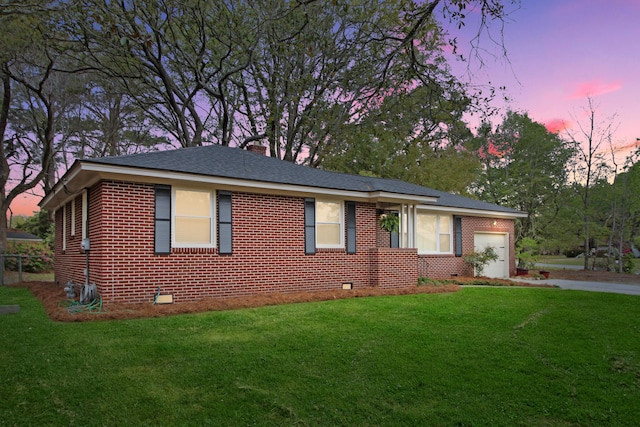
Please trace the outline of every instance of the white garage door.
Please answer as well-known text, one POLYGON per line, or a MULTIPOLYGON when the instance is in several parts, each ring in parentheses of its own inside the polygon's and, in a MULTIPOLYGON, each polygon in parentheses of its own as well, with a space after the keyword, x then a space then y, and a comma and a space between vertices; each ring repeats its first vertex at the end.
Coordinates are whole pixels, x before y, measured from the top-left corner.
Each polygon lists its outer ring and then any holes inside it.
POLYGON ((484 268, 483 275, 484 276, 492 278, 508 278, 509 274, 508 267, 509 263, 508 256, 508 234, 494 233, 475 233, 474 238, 474 249, 477 251, 482 251, 488 246, 494 247, 498 255, 498 260, 489 264, 484 268))

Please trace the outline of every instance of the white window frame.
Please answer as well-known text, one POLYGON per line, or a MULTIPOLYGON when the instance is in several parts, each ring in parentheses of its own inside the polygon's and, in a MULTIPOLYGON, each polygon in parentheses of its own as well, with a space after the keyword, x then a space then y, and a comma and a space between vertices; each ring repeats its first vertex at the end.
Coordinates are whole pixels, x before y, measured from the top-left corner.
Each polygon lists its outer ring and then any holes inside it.
POLYGON ((415 235, 416 213, 417 210, 415 205, 409 205, 403 204, 400 209, 399 241, 399 246, 402 248, 415 248, 415 241, 416 233, 415 235))
POLYGON ((70 234, 72 237, 75 236, 76 220, 76 200, 75 198, 71 200, 71 221, 70 228, 71 226, 70 234))
POLYGON ((417 232, 418 234, 417 225, 417 216, 421 214, 435 216, 436 218, 436 234, 435 239, 436 247, 436 251, 425 251, 418 248, 418 254, 443 255, 449 255, 453 254, 453 241, 454 237, 453 228, 453 215, 443 214, 421 210, 418 210, 416 214, 415 227, 416 227, 415 236, 416 248, 417 246, 417 232), (440 229, 441 221, 448 218, 449 228, 449 248, 446 250, 441 250, 440 245, 440 229))
POLYGON ((172 247, 177 248, 216 248, 216 191, 208 189, 199 188, 173 187, 172 185, 172 194, 171 207, 172 211, 171 216, 171 233, 172 247), (177 201, 176 194, 181 191, 209 193, 210 203, 210 213, 209 217, 210 225, 210 243, 203 244, 176 242, 176 215, 177 201))
POLYGON ((340 200, 330 199, 315 199, 316 207, 315 217, 316 223, 315 222, 316 241, 316 248, 324 249, 331 248, 344 248, 345 242, 344 233, 345 235, 345 222, 344 205, 344 201, 340 200), (339 205, 340 210, 339 219, 339 234, 340 240, 338 244, 319 244, 318 233, 319 228, 318 225, 323 224, 337 224, 334 222, 320 222, 318 219, 318 204, 320 203, 335 204, 339 205))
POLYGON ((67 210, 66 205, 65 203, 62 207, 62 251, 66 251, 67 247, 67 237, 66 212, 67 210))

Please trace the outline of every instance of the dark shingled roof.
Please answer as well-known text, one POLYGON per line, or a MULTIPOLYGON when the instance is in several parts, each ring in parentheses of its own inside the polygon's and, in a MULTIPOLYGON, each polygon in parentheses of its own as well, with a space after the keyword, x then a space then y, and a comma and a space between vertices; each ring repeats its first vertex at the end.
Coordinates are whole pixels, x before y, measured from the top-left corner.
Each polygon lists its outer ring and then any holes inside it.
POLYGON ((41 241, 43 240, 39 237, 33 234, 20 230, 18 230, 8 229, 6 233, 7 239, 12 240, 26 240, 37 241, 41 241))
POLYGON ((509 213, 523 213, 520 211, 436 190, 394 179, 375 178, 327 171, 300 165, 255 153, 250 151, 217 145, 152 152, 132 155, 89 159, 83 159, 82 163, 91 163, 195 174, 199 175, 314 187, 319 188, 364 192, 381 192, 438 198, 436 205, 442 206, 509 213))

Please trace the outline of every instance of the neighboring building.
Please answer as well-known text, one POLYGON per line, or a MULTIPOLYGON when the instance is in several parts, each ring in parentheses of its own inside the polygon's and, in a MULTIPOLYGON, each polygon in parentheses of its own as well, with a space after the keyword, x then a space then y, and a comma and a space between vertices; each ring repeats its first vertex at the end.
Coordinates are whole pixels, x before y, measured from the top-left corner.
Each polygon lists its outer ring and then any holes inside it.
POLYGON ((490 244, 498 249, 501 259, 484 269, 487 276, 506 277, 515 272, 514 218, 526 216, 523 212, 454 195, 397 180, 373 178, 318 170, 268 157, 255 146, 252 151, 215 145, 125 156, 77 160, 39 205, 55 213, 56 231, 56 282, 85 283, 88 264, 88 282, 94 283, 105 301, 151 302, 159 289, 173 294, 175 302, 210 297, 233 297, 268 292, 293 292, 365 287, 415 287, 418 277, 449 278, 454 275, 474 275, 461 256, 490 244), (384 213, 400 215, 400 233, 390 233, 380 228, 378 218, 384 213))
POLYGON ((41 242, 44 240, 39 237, 35 235, 21 230, 11 229, 7 229, 6 235, 7 239, 7 242, 25 243, 32 244, 36 244, 41 242))

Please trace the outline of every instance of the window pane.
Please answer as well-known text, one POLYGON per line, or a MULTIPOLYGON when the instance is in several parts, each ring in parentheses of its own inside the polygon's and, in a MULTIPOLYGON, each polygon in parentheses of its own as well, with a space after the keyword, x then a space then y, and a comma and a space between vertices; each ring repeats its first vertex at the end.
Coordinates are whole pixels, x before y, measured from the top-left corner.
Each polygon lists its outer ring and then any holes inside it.
POLYGON ((440 234, 450 234, 450 229, 451 217, 449 216, 440 216, 439 219, 439 230, 440 234))
POLYGON ((195 216, 206 217, 210 216, 211 206, 211 202, 210 198, 211 194, 209 191, 194 191, 176 190, 176 200, 175 213, 179 216, 195 216))
POLYGON ((340 224, 317 224, 316 230, 317 238, 317 245, 340 245, 340 224))
POLYGON ((417 218, 417 226, 416 230, 417 242, 416 246, 421 251, 428 251, 430 252, 437 251, 436 235, 437 216, 433 215, 423 214, 418 213, 417 218))
POLYGON ((441 234, 440 237, 440 252, 450 252, 451 250, 451 236, 448 234, 441 234))
POLYGON ((401 238, 400 247, 407 248, 408 246, 408 216, 406 207, 403 206, 402 210, 400 223, 401 233, 401 238))
POLYGON ((175 239, 176 243, 187 244, 185 243, 200 244, 211 244, 211 222, 209 218, 193 218, 175 217, 175 239))
POLYGON ((180 190, 176 189, 175 194, 174 242, 179 245, 213 245, 212 236, 212 194, 210 191, 198 190, 180 190))
POLYGON ((439 219, 440 246, 439 251, 442 252, 451 252, 451 222, 452 216, 440 216, 439 219))
POLYGON ((341 221, 340 215, 341 211, 340 207, 340 203, 324 202, 316 201, 316 218, 317 222, 327 222, 340 223, 341 221))

